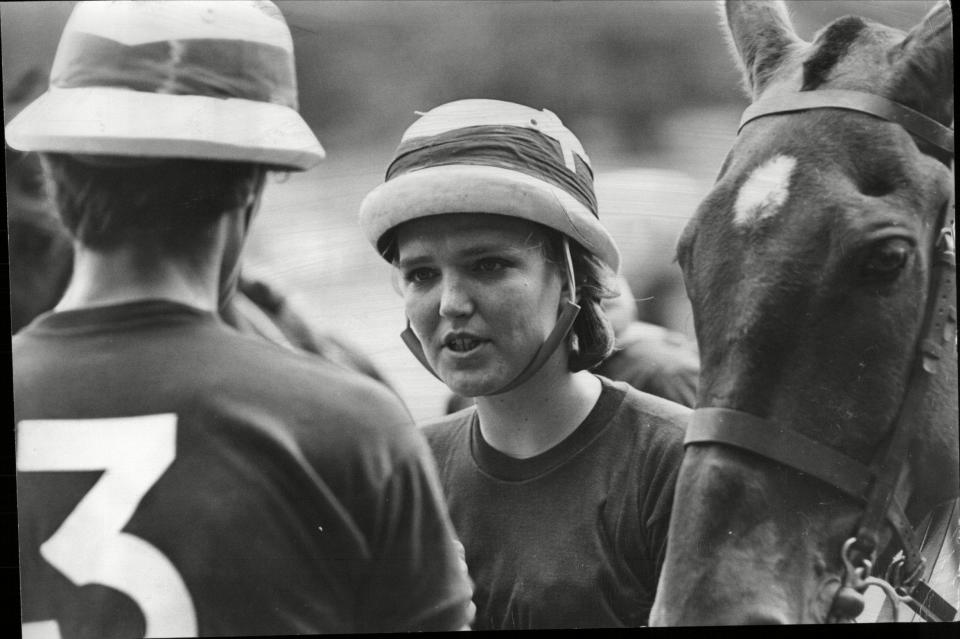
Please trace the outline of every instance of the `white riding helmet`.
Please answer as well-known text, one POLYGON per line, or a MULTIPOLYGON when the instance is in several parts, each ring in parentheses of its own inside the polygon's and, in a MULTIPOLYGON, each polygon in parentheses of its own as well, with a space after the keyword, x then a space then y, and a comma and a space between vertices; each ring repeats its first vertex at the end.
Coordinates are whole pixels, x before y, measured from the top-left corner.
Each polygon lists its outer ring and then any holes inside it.
POLYGON ((50 76, 49 89, 14 118, 6 128, 6 142, 17 150, 119 156, 200 159, 260 163, 290 170, 306 170, 324 158, 324 150, 298 111, 292 36, 280 12, 272 2, 162 1, 81 2, 76 6, 62 34, 50 76))
POLYGON ((460 213, 487 213, 518 217, 550 227, 579 243, 617 272, 621 257, 612 237, 599 220, 590 161, 579 140, 552 112, 498 100, 470 99, 443 104, 425 113, 405 131, 387 173, 385 182, 369 193, 360 204, 360 225, 371 244, 383 255, 391 231, 402 223, 425 216, 460 213))
MULTIPOLYGON (((466 213, 481 213, 512 216, 541 224, 562 233, 570 299, 565 300, 555 326, 529 362, 515 378, 489 395, 495 395, 515 389, 535 374, 570 333, 581 307, 576 303, 576 286, 567 238, 571 238, 616 272, 621 258, 611 234, 600 224, 590 161, 579 141, 552 112, 496 100, 470 99, 443 104, 426 113, 406 130, 387 172, 385 183, 371 191, 360 205, 360 224, 367 238, 385 259, 391 259, 392 231, 402 223, 427 216, 466 213)), ((400 337, 422 365, 436 375, 409 323, 400 337)))

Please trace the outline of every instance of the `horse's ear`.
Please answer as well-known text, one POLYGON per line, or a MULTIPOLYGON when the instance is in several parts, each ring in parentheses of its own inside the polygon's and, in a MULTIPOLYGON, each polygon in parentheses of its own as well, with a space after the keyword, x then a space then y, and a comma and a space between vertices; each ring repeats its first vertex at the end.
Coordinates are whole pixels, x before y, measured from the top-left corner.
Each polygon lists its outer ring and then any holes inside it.
POLYGON ((752 99, 756 99, 792 51, 805 44, 796 34, 783 0, 726 0, 718 3, 734 56, 740 63, 745 88, 752 99))
POLYGON ((906 38, 889 52, 895 72, 894 92, 895 98, 946 123, 953 122, 953 57, 952 14, 950 4, 944 1, 933 8, 919 25, 909 32, 906 38))

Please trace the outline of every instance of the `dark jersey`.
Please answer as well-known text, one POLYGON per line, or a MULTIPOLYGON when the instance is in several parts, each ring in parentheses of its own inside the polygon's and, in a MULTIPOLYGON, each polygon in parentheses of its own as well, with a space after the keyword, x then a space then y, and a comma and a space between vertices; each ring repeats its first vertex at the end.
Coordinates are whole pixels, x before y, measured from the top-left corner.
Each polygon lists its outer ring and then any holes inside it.
POLYGON ((455 528, 465 548, 467 565, 475 583, 476 629, 530 629, 640 626, 646 625, 664 555, 673 491, 682 452, 683 426, 690 411, 678 405, 637 391, 625 384, 601 378, 604 387, 596 406, 580 426, 560 444, 530 459, 516 459, 498 452, 483 440, 473 406, 424 427, 438 461, 441 479, 455 528))
POLYGON ((430 453, 401 403, 383 387, 358 375, 230 330, 215 315, 167 301, 147 301, 43 315, 14 338, 13 355, 22 608, 25 631, 63 637, 201 636, 455 629, 466 622, 471 586, 460 568, 430 453))

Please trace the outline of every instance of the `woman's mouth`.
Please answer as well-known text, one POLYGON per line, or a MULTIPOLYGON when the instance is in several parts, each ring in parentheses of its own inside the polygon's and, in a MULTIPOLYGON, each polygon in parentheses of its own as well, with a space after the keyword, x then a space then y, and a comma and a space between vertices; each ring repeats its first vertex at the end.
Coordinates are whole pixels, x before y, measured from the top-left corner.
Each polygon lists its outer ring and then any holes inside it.
POLYGON ((454 335, 446 338, 443 343, 446 348, 455 353, 462 354, 468 353, 480 347, 486 341, 471 335, 454 335))

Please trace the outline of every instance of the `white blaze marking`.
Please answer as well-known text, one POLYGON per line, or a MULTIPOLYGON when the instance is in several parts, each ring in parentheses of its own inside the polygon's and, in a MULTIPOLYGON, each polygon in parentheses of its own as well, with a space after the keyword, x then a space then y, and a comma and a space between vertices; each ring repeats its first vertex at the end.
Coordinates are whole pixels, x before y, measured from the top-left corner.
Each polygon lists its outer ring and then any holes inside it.
POLYGON ((789 195, 790 178, 796 165, 796 158, 782 155, 773 158, 756 168, 740 188, 734 207, 735 214, 734 223, 744 225, 757 220, 775 215, 786 201, 789 195))

